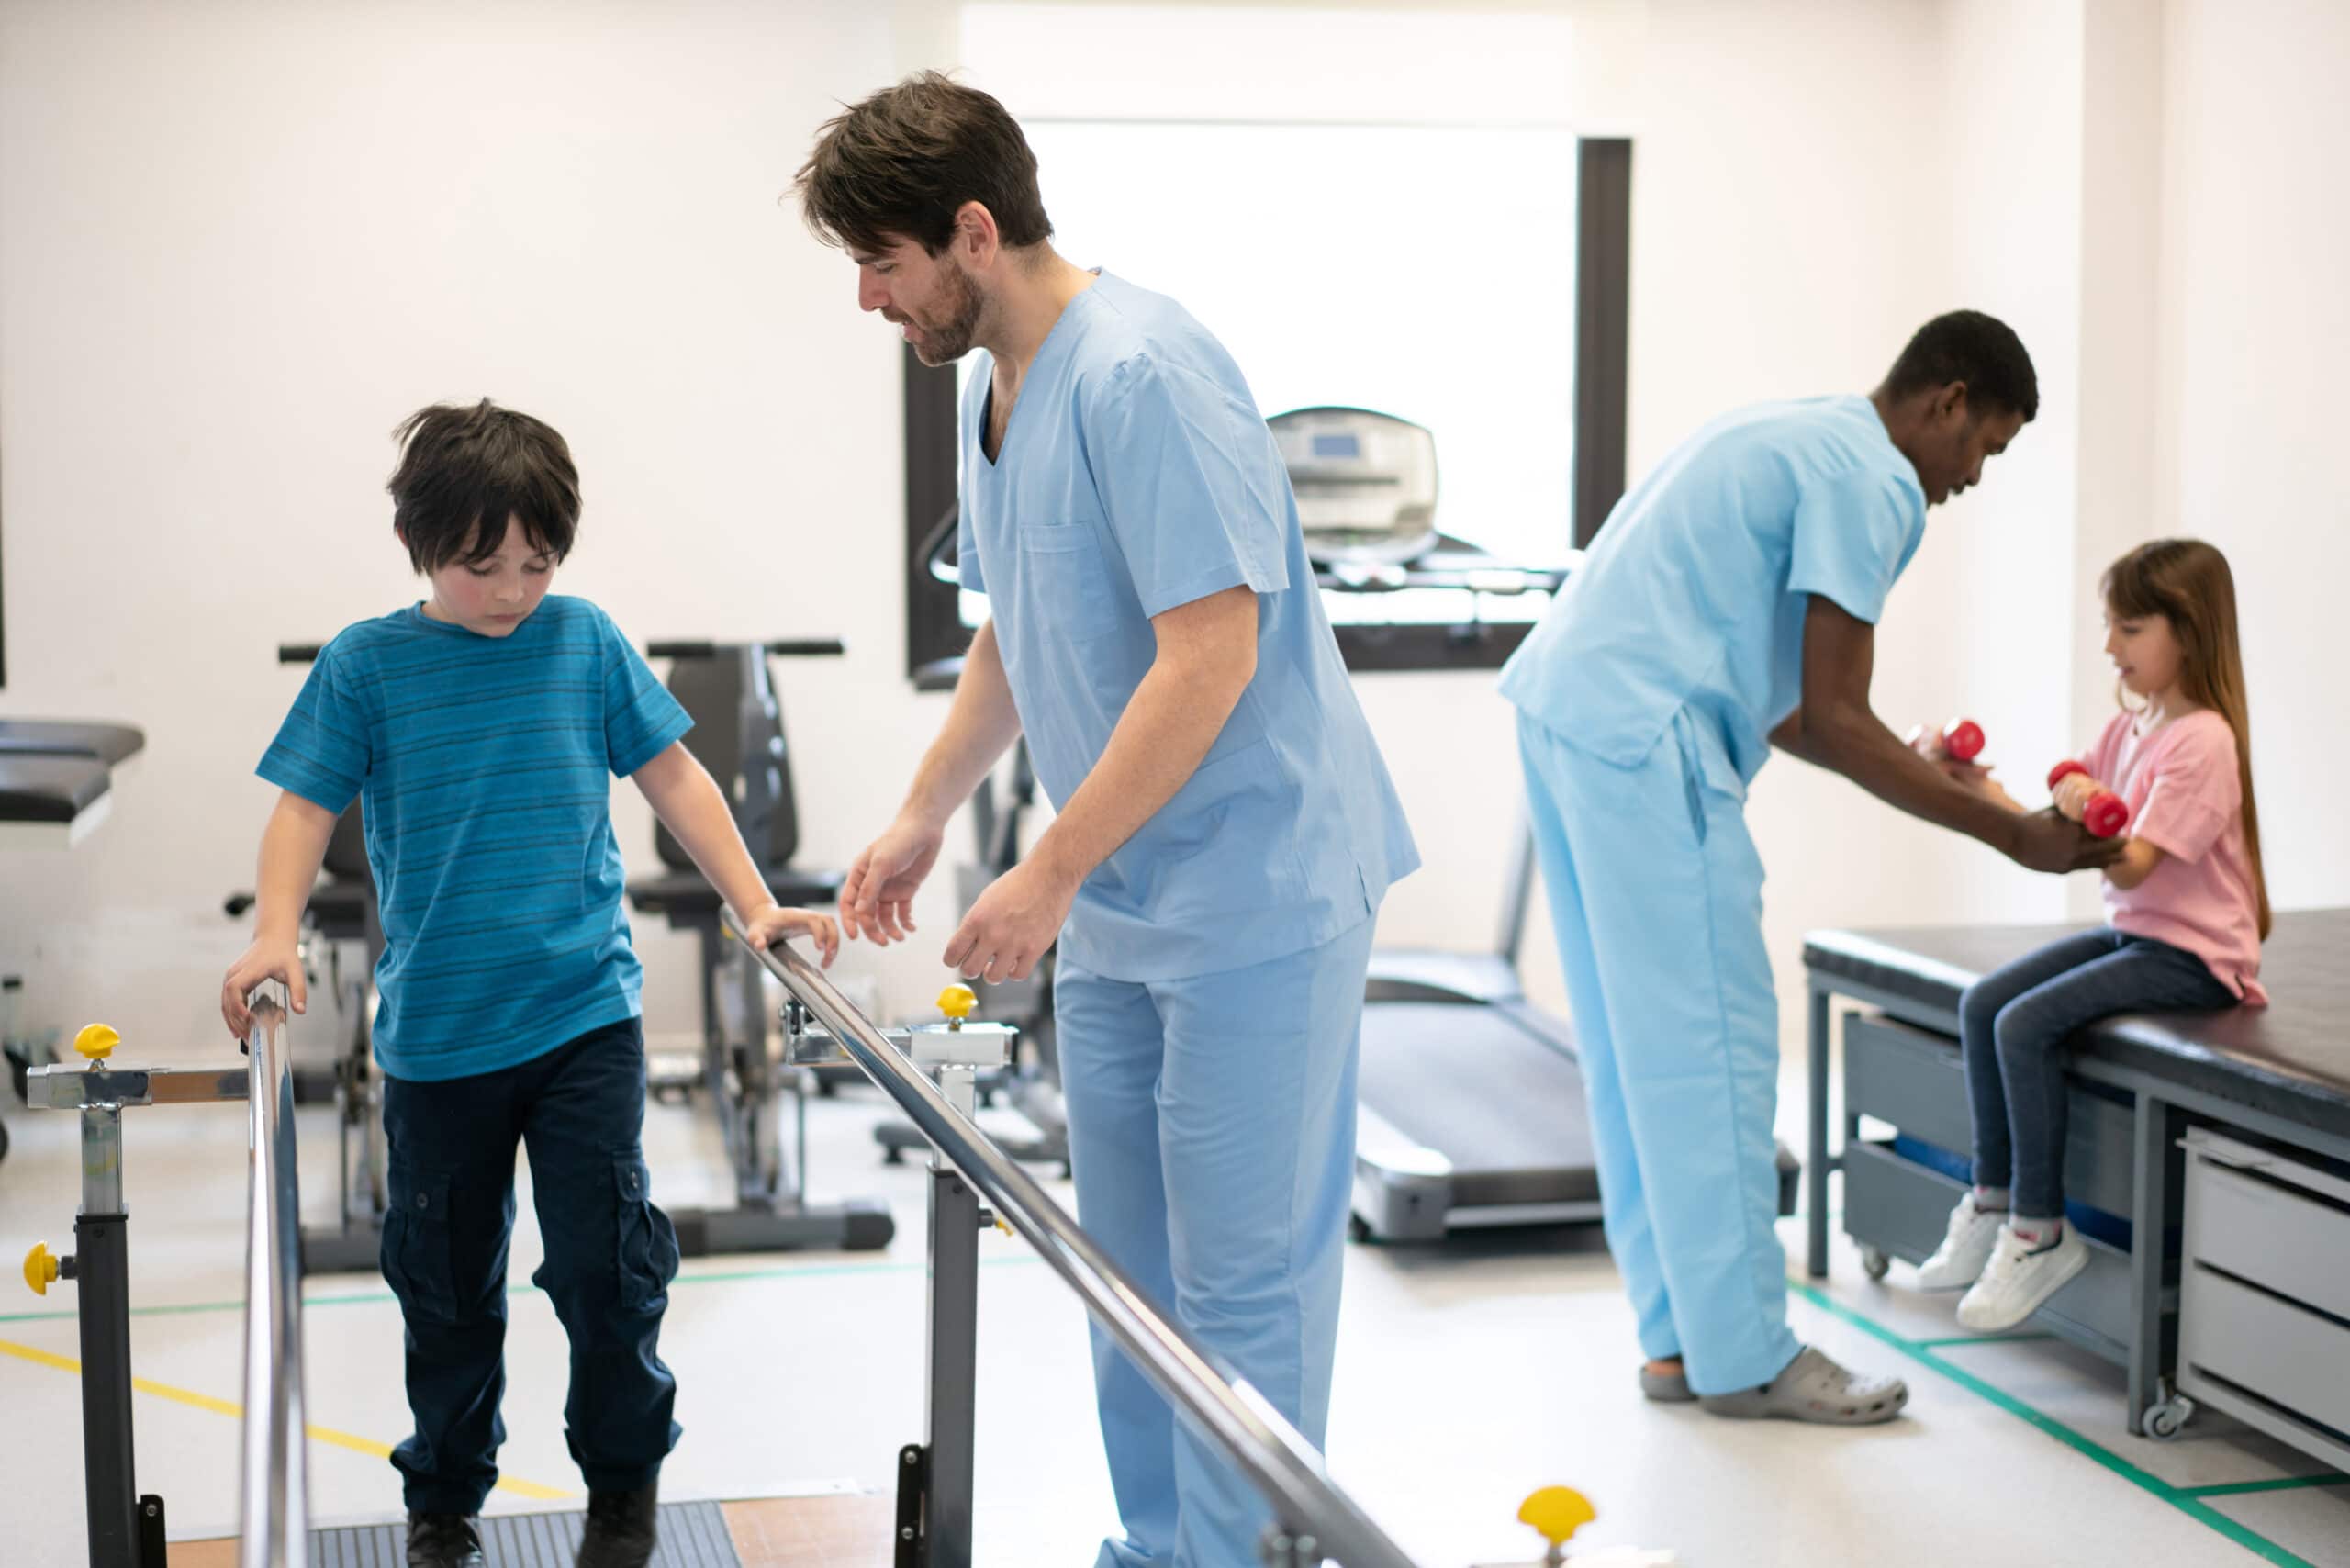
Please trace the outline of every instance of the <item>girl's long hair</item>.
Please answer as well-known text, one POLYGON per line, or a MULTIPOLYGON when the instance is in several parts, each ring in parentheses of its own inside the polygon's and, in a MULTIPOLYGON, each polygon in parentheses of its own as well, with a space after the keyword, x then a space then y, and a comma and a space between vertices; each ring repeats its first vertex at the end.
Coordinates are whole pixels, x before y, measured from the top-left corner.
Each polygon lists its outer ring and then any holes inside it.
POLYGON ((2180 687, 2187 699, 2221 715, 2233 733, 2238 760, 2244 838, 2256 901, 2259 935, 2265 940, 2270 933, 2272 920, 2263 866, 2253 774, 2248 705, 2239 640, 2237 608, 2232 573, 2223 554, 2209 543, 2188 538, 2153 541, 2129 552, 2107 569, 2100 585, 2109 614, 2117 619, 2165 617, 2183 653, 2180 687))

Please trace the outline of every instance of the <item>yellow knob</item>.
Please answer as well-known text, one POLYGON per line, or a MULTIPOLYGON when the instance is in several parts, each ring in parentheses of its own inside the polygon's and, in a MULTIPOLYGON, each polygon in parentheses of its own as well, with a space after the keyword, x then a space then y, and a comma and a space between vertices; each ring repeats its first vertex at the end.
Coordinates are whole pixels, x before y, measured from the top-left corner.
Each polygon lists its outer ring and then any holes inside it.
POLYGON ((937 1004, 938 1010, 957 1026, 968 1018, 978 1003, 975 992, 968 987, 959 984, 947 986, 939 995, 937 1004))
POLYGON ((1592 1522, 1596 1516, 1593 1505, 1581 1493, 1562 1485, 1539 1489, 1526 1499, 1517 1515, 1520 1521, 1531 1527, 1555 1548, 1564 1545, 1583 1525, 1592 1522))
POLYGON ((116 1030, 105 1024, 92 1024, 83 1028, 75 1036, 74 1047, 79 1054, 93 1061, 104 1060, 120 1042, 121 1037, 116 1030))
POLYGON ((48 1284, 61 1278, 59 1260, 49 1252, 45 1243, 36 1243, 25 1258, 23 1275, 29 1288, 37 1294, 46 1296, 48 1284))

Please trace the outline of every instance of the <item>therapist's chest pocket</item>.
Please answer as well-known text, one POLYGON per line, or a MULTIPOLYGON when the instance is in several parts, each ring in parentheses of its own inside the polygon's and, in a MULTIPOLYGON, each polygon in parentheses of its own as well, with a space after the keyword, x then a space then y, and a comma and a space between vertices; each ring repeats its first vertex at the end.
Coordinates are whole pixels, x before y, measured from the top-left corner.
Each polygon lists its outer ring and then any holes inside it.
POLYGON ((1059 636, 1078 642, 1102 636, 1141 619, 1140 608, 1121 565, 1106 548, 1097 529, 1084 521, 1024 526, 1017 532, 1023 592, 1029 612, 1059 636))

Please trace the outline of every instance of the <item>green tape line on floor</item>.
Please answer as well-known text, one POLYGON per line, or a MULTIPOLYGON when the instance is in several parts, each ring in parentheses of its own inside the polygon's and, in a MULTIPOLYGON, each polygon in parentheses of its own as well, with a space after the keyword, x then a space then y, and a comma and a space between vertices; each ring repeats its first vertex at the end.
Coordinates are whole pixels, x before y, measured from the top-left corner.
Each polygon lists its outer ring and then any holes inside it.
POLYGON ((2279 1568, 2320 1568, 2208 1506, 2195 1493, 2171 1485, 2063 1423, 2034 1409, 1918 1342, 1909 1339, 1802 1282, 1790 1279, 1789 1290, 1811 1305, 1877 1338, 2019 1418, 2279 1568))
POLYGON ((2199 1498, 2242 1495, 2316 1487, 2350 1485, 2350 1474, 2327 1473, 2238 1483, 2186 1487, 2179 1490, 2199 1498))

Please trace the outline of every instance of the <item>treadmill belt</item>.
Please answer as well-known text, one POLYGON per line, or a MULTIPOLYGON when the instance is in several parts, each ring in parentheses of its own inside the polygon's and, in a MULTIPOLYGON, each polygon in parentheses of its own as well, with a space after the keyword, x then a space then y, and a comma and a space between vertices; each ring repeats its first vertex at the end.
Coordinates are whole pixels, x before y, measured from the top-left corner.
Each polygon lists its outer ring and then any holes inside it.
POLYGON ((1597 1196, 1583 1081, 1574 1059, 1495 1007, 1431 1002, 1379 1002, 1363 1010, 1360 1097, 1407 1138, 1444 1155, 1455 1170, 1457 1202, 1466 1204, 1590 1201, 1597 1196))

